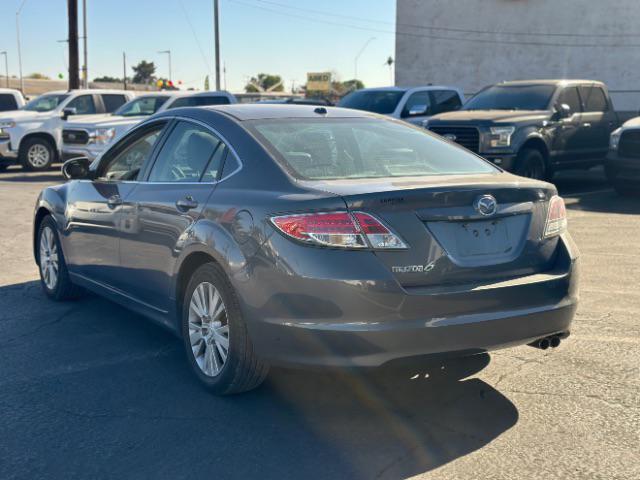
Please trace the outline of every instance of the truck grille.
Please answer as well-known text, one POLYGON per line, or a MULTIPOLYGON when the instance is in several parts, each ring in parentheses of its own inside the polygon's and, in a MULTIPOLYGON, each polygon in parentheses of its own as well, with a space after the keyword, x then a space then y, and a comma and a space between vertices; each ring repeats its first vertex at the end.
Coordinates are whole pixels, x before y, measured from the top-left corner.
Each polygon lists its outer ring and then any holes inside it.
POLYGON ((478 129, 475 127, 447 126, 439 126, 436 125, 428 127, 430 131, 456 142, 462 146, 475 153, 479 153, 479 139, 480 137, 478 129))
POLYGON ((89 135, 87 131, 81 130, 69 130, 65 129, 62 133, 63 143, 67 144, 78 145, 86 145, 89 141, 89 135))
POLYGON ((623 132, 619 141, 618 150, 619 155, 623 157, 640 158, 640 130, 628 130, 623 132))

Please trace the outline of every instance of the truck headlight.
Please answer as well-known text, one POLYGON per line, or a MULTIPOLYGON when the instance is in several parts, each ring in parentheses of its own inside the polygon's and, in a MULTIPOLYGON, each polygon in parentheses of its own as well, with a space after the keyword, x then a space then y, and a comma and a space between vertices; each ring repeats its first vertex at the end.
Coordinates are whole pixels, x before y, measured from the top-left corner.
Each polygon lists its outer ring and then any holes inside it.
POLYGON ((106 128, 104 129, 97 129, 89 134, 90 140, 94 143, 100 145, 105 145, 109 143, 113 139, 115 135, 115 128, 106 128))
POLYGON ((622 129, 619 128, 617 129, 611 133, 610 137, 610 141, 609 145, 611 150, 617 150, 622 132, 622 129))
POLYGON ((515 130, 515 126, 501 126, 497 127, 490 127, 490 133, 489 144, 491 148, 509 147, 511 144, 511 137, 515 130))
POLYGON ((15 122, 11 121, 0 121, 0 129, 12 128, 15 127, 15 122))
POLYGON ((0 128, 0 140, 6 140, 10 139, 9 131, 8 133, 4 128, 0 128))

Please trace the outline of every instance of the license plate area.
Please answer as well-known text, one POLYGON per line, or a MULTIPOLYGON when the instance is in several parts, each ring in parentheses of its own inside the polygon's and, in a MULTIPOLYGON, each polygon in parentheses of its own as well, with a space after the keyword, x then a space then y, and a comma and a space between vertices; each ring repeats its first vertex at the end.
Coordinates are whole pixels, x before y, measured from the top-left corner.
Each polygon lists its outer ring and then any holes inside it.
POLYGON ((455 237, 458 254, 462 257, 489 255, 494 255, 503 253, 507 253, 515 247, 510 240, 504 221, 498 219, 487 221, 459 222, 459 230, 455 237))

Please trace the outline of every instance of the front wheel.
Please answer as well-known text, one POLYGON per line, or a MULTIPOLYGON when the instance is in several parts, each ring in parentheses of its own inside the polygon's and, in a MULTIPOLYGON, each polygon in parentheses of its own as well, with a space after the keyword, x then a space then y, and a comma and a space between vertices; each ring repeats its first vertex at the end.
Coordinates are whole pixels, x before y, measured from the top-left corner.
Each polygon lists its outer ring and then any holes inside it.
POLYGON ((256 356, 243 319, 237 295, 223 271, 214 263, 203 264, 193 275, 184 294, 182 314, 182 333, 189 364, 201 383, 212 392, 221 395, 239 393, 256 388, 263 382, 268 372, 268 366, 256 356))
POLYGON ((29 138, 23 142, 23 144, 20 149, 19 158, 20 162, 24 169, 31 171, 41 171, 49 168, 56 158, 56 153, 50 141, 44 138, 38 137, 33 138, 29 138))
POLYGON ((538 180, 545 180, 547 177, 547 172, 546 163, 544 157, 540 151, 535 149, 523 149, 518 155, 515 168, 514 173, 521 176, 538 180))
POLYGON ((56 225, 51 217, 47 216, 42 221, 39 227, 37 241, 38 257, 41 285, 46 295, 50 298, 58 301, 72 299, 79 295, 79 288, 72 283, 69 277, 65 259, 61 248, 56 225))

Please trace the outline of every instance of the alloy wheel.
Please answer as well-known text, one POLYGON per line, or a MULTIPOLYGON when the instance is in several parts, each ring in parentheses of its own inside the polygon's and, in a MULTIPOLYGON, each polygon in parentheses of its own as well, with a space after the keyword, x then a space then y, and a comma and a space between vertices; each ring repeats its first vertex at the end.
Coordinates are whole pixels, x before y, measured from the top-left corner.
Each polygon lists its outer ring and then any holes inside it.
POLYGON ((36 143, 29 147, 27 154, 27 158, 28 162, 32 167, 37 168, 41 168, 45 166, 49 163, 50 159, 50 153, 46 146, 36 143))
POLYGON ((40 238, 39 259, 42 278, 46 286, 49 290, 55 290, 58 281, 59 269, 59 263, 57 247, 52 229, 48 226, 43 228, 40 238))
POLYGON ((220 373, 227 360, 229 345, 229 329, 225 305, 218 291, 212 283, 202 282, 194 290, 189 304, 188 323, 190 343, 194 358, 201 371, 209 377, 215 377, 220 373))

